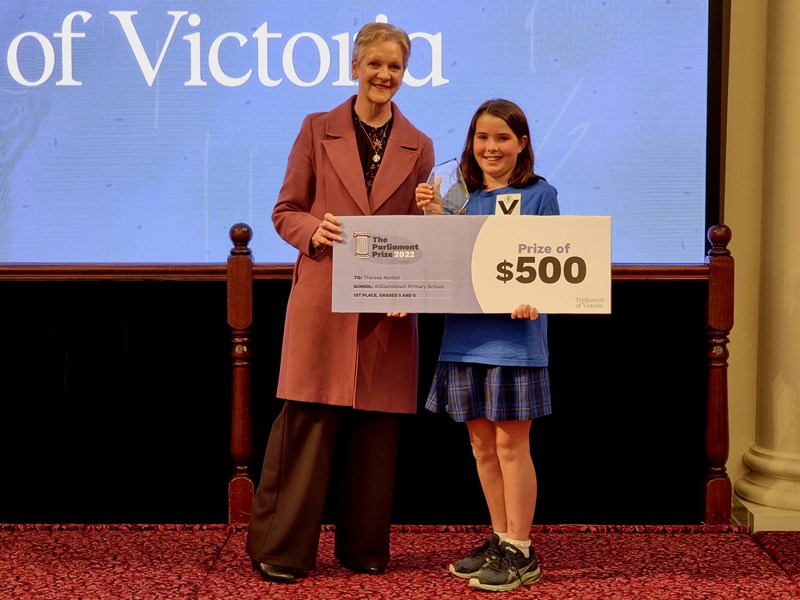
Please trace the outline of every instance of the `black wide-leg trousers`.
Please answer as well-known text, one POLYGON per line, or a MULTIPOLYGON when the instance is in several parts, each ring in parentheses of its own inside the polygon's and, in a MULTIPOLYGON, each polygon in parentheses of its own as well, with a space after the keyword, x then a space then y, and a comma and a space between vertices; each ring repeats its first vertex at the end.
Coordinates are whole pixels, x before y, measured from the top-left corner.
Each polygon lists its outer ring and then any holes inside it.
POLYGON ((396 414, 355 410, 349 408, 302 402, 287 401, 274 422, 267 443, 261 477, 254 499, 246 545, 247 552, 255 561, 309 571, 315 566, 329 483, 335 512, 335 557, 346 566, 356 569, 385 568, 389 560, 389 538, 396 466, 399 418, 396 414))

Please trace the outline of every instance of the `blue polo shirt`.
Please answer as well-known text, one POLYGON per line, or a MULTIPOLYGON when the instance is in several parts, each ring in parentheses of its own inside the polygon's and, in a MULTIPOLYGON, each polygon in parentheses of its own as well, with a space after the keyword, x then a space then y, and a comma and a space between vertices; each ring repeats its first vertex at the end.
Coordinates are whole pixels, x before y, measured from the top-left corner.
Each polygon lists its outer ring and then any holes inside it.
MULTIPOLYGON (((465 362, 504 366, 543 367, 548 365, 547 315, 540 315, 536 321, 511 319, 510 314, 516 306, 510 306, 507 314, 447 314, 445 320, 445 325, 439 361, 446 362, 465 362)), ((556 215, 560 214, 557 198, 557 190, 543 179, 523 188, 507 187, 490 191, 477 190, 471 193, 466 207, 468 215, 501 215, 505 214, 556 215)), ((536 306, 536 298, 530 298, 530 304, 536 306)))

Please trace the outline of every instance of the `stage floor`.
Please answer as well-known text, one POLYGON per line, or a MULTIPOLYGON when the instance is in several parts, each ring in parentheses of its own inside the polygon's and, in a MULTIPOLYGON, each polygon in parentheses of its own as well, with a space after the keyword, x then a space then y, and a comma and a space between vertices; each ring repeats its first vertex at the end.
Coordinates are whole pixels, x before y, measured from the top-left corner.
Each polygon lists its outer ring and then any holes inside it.
MULTIPOLYGON (((315 598, 458 599, 482 595, 446 571, 446 564, 485 539, 486 529, 472 526, 394 526, 392 534, 393 559, 384 575, 353 574, 333 559, 333 530, 323 527, 316 570, 293 585, 265 583, 252 571, 244 547, 246 533, 243 527, 220 525, 0 525, 0 598, 129 599, 315 598)), ((573 526, 534 526, 531 537, 539 555, 544 577, 537 583, 508 593, 516 597, 588 599, 601 598, 665 598, 800 599, 800 532, 751 532, 745 527, 662 526, 573 526)))

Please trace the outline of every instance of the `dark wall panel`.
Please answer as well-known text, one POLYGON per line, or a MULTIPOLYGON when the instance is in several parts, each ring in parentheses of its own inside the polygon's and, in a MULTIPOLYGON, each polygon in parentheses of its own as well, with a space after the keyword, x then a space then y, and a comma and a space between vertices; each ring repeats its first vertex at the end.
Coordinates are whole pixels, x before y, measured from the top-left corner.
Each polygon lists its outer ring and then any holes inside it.
MULTIPOLYGON (((46 522, 213 523, 227 520, 227 480, 230 470, 230 361, 224 282, 1 282, 3 358, 0 367, 0 481, 0 522, 46 522)), ((704 282, 614 282, 614 314, 607 316, 551 316, 551 368, 554 414, 533 424, 532 447, 540 485, 537 523, 685 523, 701 521, 706 380, 703 320, 704 282)), ((437 356, 443 320, 440 315, 421 315, 420 414, 404 417, 395 503, 395 523, 484 523, 488 521, 464 426, 422 409, 437 356)), ((253 366, 254 473, 257 477, 270 424, 281 405, 274 398, 288 282, 265 281, 254 284, 253 366)))

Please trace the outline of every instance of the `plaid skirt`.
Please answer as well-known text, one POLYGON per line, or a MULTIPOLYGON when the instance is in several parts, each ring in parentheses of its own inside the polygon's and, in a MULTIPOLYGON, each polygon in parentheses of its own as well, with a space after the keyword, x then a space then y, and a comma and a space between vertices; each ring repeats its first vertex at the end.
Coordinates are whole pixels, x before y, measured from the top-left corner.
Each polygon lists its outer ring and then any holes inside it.
POLYGON ((484 418, 494 422, 514 420, 530 420, 548 415, 552 413, 548 367, 527 367, 497 366, 472 363, 438 362, 425 408, 436 413, 446 412, 458 423, 480 418, 484 418))

